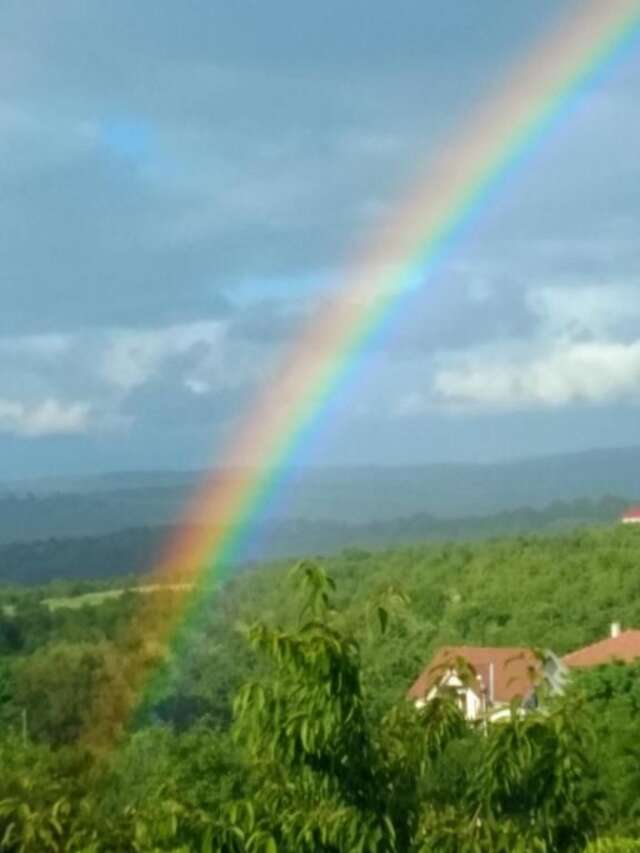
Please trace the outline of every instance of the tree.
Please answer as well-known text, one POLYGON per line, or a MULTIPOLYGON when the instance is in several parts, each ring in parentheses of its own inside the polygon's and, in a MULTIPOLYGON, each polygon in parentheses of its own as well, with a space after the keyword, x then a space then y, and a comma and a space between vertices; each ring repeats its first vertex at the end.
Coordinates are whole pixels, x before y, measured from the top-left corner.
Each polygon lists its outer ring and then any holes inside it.
MULTIPOLYGON (((452 696, 440 695, 419 710, 404 702, 385 717, 379 729, 372 725, 362 684, 360 650, 357 639, 338 630, 331 600, 335 584, 319 565, 305 561, 295 569, 294 579, 306 594, 300 626, 289 632, 257 624, 249 632, 250 643, 273 662, 272 678, 244 686, 236 699, 237 735, 248 751, 254 788, 250 802, 251 826, 245 827, 248 850, 254 845, 285 851, 441 851, 581 850, 593 825, 594 798, 589 785, 588 738, 574 710, 561 707, 549 714, 535 713, 524 717, 515 704, 509 721, 489 726, 488 735, 470 730, 452 696), (463 745, 470 757, 467 767, 453 756, 463 745), (446 772, 450 763, 458 772, 446 772)), ((389 614, 378 604, 381 629, 385 629, 389 614)))
POLYGON ((74 644, 58 643, 38 650, 31 655, 17 661, 15 667, 14 707, 27 711, 29 738, 59 746, 76 742, 82 737, 96 742, 103 738, 110 738, 123 723, 130 689, 126 681, 126 669, 116 648, 107 643, 96 644, 84 643, 74 644))

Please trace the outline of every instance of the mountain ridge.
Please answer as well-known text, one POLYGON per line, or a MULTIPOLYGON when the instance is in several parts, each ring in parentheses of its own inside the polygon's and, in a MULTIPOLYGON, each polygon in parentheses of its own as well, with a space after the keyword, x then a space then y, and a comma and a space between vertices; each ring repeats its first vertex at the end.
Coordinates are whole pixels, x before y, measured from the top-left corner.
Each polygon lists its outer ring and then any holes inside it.
MULTIPOLYGON (((260 518, 268 522, 303 520, 311 522, 373 524, 424 513, 443 520, 489 516, 519 507, 541 509, 556 501, 570 501, 584 498, 598 500, 614 494, 631 503, 640 499, 640 446, 527 458, 514 462, 404 466, 361 466, 293 469, 286 472, 265 503, 260 518)), ((46 487, 39 491, 23 487, 0 488, 0 543, 60 536, 100 535, 131 527, 169 525, 178 523, 204 475, 191 471, 163 471, 147 472, 122 472, 75 480, 73 488, 61 488, 68 479, 46 480, 46 487)), ((190 518, 193 523, 210 524, 216 521, 197 509, 190 518)), ((228 468, 210 474, 222 478, 232 473, 228 468)))

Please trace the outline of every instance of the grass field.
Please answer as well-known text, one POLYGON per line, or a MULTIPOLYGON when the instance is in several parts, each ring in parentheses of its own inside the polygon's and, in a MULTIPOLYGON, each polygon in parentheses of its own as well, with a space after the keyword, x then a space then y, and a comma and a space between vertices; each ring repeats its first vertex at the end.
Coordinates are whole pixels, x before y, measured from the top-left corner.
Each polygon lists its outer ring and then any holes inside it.
POLYGON ((96 606, 109 599, 119 598, 127 592, 146 594, 162 590, 182 591, 191 589, 191 584, 184 583, 182 584, 151 584, 84 594, 76 596, 55 597, 43 600, 43 604, 47 605, 52 610, 63 608, 78 608, 86 606, 96 606))
MULTIPOLYGON (((193 584, 183 583, 179 584, 151 584, 87 593, 74 596, 54 597, 43 599, 42 603, 51 610, 66 608, 77 609, 87 606, 96 606, 110 599, 116 599, 129 592, 146 594, 162 590, 183 591, 191 589, 193 584)), ((0 609, 8 616, 13 615, 15 609, 13 605, 9 604, 0 609)))

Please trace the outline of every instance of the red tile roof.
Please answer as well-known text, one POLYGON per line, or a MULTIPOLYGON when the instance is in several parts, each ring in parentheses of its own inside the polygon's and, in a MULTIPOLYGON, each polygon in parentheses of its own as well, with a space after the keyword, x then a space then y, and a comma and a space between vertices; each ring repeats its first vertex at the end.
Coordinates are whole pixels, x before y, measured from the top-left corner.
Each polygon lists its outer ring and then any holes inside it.
POLYGON ((569 667, 588 667, 611 662, 617 660, 629 663, 640 657, 640 630, 627 630, 622 632, 616 637, 609 637, 586 647, 575 651, 563 657, 563 662, 569 667))
POLYGON ((538 658, 530 649, 520 648, 461 646, 442 647, 436 654, 429 665, 416 680, 408 692, 408 698, 415 700, 424 698, 431 688, 437 684, 449 669, 456 669, 456 661, 461 658, 468 664, 479 678, 476 693, 488 693, 490 684, 490 664, 493 664, 493 702, 509 702, 517 696, 526 697, 531 691, 536 675, 541 669, 541 664, 538 658))
POLYGON ((640 520, 640 505, 638 506, 634 506, 627 509, 623 514, 622 519, 629 519, 631 518, 640 520))

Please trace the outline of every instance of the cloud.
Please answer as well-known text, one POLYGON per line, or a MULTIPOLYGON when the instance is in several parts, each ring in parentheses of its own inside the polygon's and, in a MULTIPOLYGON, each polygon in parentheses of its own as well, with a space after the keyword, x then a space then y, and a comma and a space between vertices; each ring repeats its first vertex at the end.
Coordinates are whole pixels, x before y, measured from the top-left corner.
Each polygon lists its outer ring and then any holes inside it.
POLYGON ((339 266, 372 221, 390 209, 424 157, 464 108, 464 99, 500 74, 498 57, 507 58, 557 3, 540 0, 535 12, 503 8, 490 35, 467 24, 483 16, 471 1, 458 13, 439 0, 437 18, 417 0, 400 16, 381 9, 367 19, 368 37, 362 39, 362 8, 332 0, 316 12, 287 0, 276 15, 256 6, 248 24, 220 3, 204 9, 197 3, 158 17, 150 0, 141 0, 134 11, 121 0, 107 6, 59 0, 55 16, 38 16, 24 4, 9 0, 0 41, 0 131, 0 197, 0 231, 3 235, 3 285, 9 295, 0 318, 0 331, 9 334, 84 327, 143 326, 192 321, 211 312, 212 301, 247 277, 300 276, 313 269, 339 266), (460 20, 465 20, 465 47, 460 42, 460 20))
POLYGON ((52 435, 83 433, 89 428, 91 407, 88 403, 80 401, 65 403, 53 398, 48 398, 38 403, 28 404, 19 401, 0 398, 0 432, 33 438, 52 435))
MULTIPOLYGON (((551 0, 522 4, 409 0, 401 15, 392 5, 330 0, 322 4, 257 4, 248 18, 230 4, 187 3, 158 16, 152 2, 58 0, 54 15, 44 15, 20 0, 6 0, 0 44, 0 240, 3 262, 0 326, 0 400, 4 401, 3 429, 24 430, 45 401, 58 401, 43 420, 53 422, 77 400, 90 407, 85 431, 127 426, 129 439, 152 457, 155 446, 168 448, 199 425, 207 443, 214 424, 233 422, 312 311, 333 289, 348 286, 339 271, 375 243, 375 225, 394 215, 403 196, 413 194, 426 159, 450 138, 452 130, 501 79, 529 42, 570 2, 551 0)), ((415 431, 454 399, 450 393, 460 372, 485 371, 508 399, 547 399, 552 392, 515 394, 510 371, 516 362, 524 377, 553 356, 568 374, 577 345, 632 346, 638 337, 637 287, 606 284, 640 273, 637 231, 640 122, 636 101, 638 62, 614 74, 576 110, 483 210, 455 252, 426 285, 418 285, 367 351, 367 371, 376 378, 355 390, 346 418, 355 419, 364 395, 371 424, 383 409, 415 431), (448 386, 435 394, 434 377, 448 386)), ((136 465, 131 445, 114 432, 113 456, 136 465)), ((390 433, 371 454, 376 459, 404 443, 390 433)), ((459 387, 459 402, 479 394, 459 387)))
POLYGON ((177 358, 188 362, 185 367, 193 366, 200 370, 207 367, 210 371, 220 365, 225 333, 225 323, 217 321, 178 324, 155 329, 114 330, 105 334, 100 360, 100 375, 110 385, 126 393, 145 384, 165 368, 166 363, 177 358))
POLYGON ((439 370, 434 377, 434 390, 441 400, 459 404, 507 408, 555 407, 576 403, 600 404, 627 399, 640 401, 640 340, 630 344, 599 342, 560 345, 550 352, 539 353, 531 358, 512 361, 484 361, 475 354, 461 358, 457 367, 439 370))
POLYGON ((414 295, 410 294, 400 316, 401 323, 396 334, 393 327, 388 338, 388 346, 399 355, 406 356, 461 349, 503 338, 530 336, 539 320, 527 299, 527 290, 520 276, 491 275, 463 265, 453 265, 442 270, 414 295))
POLYGON ((635 336, 640 318, 640 295, 638 285, 630 282, 614 283, 605 285, 597 284, 567 286, 560 284, 533 289, 527 294, 526 301, 532 314, 537 317, 540 333, 551 340, 560 338, 565 340, 623 338, 632 340, 635 336))
POLYGON ((640 340, 637 333, 640 316, 640 287, 633 280, 603 284, 581 284, 562 281, 524 287, 502 282, 467 279, 448 276, 445 281, 455 284, 454 293, 444 288, 413 311, 407 327, 416 331, 410 338, 403 332, 396 347, 389 347, 381 367, 377 366, 376 392, 386 394, 388 417, 415 421, 444 412, 461 412, 470 417, 484 410, 523 411, 584 407, 597 404, 634 405, 640 397, 640 340), (420 347, 419 329, 426 333, 420 347))
MULTIPOLYGON (((134 429, 189 429, 194 426, 226 422, 233 418, 272 368, 279 349, 268 332, 268 319, 265 315, 265 326, 244 335, 228 320, 215 319, 147 328, 113 328, 90 332, 16 336, 0 338, 0 358, 5 368, 0 376, 0 431, 30 437, 61 433, 83 433, 117 434, 134 429), (62 403, 66 400, 83 402, 62 403)), ((285 325, 275 336, 289 331, 285 325)))

